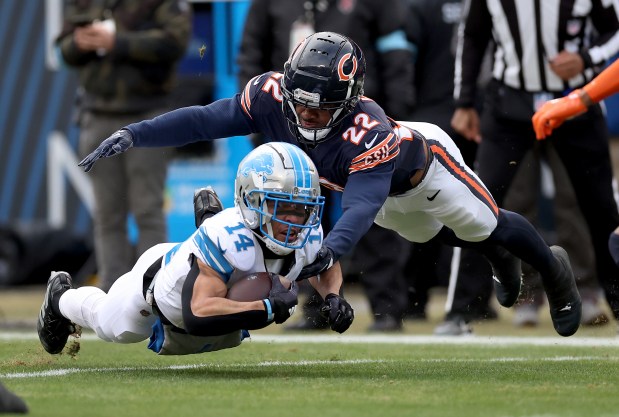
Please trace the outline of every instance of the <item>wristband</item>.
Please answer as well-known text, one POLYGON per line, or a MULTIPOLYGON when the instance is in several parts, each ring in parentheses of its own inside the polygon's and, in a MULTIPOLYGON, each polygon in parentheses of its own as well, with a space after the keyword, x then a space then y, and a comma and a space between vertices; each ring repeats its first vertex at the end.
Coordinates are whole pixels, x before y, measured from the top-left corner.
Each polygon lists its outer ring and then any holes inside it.
POLYGON ((580 100, 585 107, 589 107, 595 104, 595 103, 584 89, 579 90, 579 96, 580 100))
POLYGON ((271 303, 269 299, 264 299, 261 301, 263 301, 267 315, 267 321, 270 322, 274 320, 274 315, 272 311, 272 308, 271 303))

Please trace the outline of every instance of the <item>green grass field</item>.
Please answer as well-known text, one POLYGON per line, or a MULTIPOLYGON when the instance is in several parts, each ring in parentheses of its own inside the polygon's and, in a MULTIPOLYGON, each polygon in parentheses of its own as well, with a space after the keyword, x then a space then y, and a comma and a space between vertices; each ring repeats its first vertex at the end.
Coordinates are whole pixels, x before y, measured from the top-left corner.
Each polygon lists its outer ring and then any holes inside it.
POLYGON ((333 336, 328 333, 291 337, 260 332, 237 348, 208 354, 179 357, 160 357, 147 350, 144 344, 118 345, 102 342, 87 334, 80 342, 81 350, 74 358, 69 355, 52 356, 45 353, 32 332, 19 333, 1 332, 0 381, 27 401, 32 416, 227 416, 296 416, 420 416, 496 417, 513 416, 619 416, 619 340, 610 338, 535 338, 499 337, 435 338, 428 336, 369 336, 365 335, 333 336))

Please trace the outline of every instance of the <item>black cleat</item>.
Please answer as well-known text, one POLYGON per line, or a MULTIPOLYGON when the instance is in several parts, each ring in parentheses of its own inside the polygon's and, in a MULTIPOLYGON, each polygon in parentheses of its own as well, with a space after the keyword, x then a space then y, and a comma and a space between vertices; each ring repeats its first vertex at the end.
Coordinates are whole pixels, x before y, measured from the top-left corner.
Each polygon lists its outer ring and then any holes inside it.
POLYGON ((567 252, 562 248, 558 246, 553 246, 550 248, 560 267, 559 272, 554 276, 550 283, 542 277, 550 308, 550 313, 554 327, 558 334, 565 337, 573 335, 578 329, 581 321, 582 311, 582 303, 580 295, 577 288, 576 283, 567 252))
POLYGON ((73 287, 71 278, 69 274, 65 272, 52 272, 48 282, 44 302, 41 308, 37 324, 37 329, 40 341, 46 351, 51 354, 57 354, 61 352, 65 346, 70 335, 76 332, 75 326, 71 321, 56 313, 52 309, 53 301, 59 297, 65 292, 73 287))
POLYGON ((519 298, 522 282, 521 260, 503 248, 498 246, 493 248, 491 253, 484 253, 491 265, 493 273, 493 282, 497 299, 500 305, 508 308, 513 306, 519 298))
POLYGON ((211 186, 199 189, 194 192, 194 217, 196 228, 199 228, 203 221, 209 218, 223 210, 223 204, 211 186))

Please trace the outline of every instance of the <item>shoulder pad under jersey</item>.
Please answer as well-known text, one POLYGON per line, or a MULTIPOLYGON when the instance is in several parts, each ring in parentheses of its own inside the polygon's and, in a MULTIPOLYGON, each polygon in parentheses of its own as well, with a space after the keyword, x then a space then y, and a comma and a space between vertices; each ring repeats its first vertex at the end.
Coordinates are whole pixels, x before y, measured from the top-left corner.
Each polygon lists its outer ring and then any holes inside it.
POLYGON ((265 104, 270 104, 279 106, 283 100, 283 96, 281 91, 280 80, 284 74, 277 72, 267 72, 251 79, 246 85, 241 95, 241 106, 243 110, 249 117, 253 119, 253 113, 256 109, 255 102, 259 101, 265 104))
MULTIPOLYGON (((252 232, 244 224, 236 208, 229 208, 204 221, 199 230, 200 233, 206 235, 212 244, 217 250, 218 256, 223 257, 233 269, 247 270, 251 268, 255 262, 256 252, 256 242, 252 232)), ((215 259, 209 259, 208 254, 204 253, 206 259, 201 259, 209 264, 215 259)))

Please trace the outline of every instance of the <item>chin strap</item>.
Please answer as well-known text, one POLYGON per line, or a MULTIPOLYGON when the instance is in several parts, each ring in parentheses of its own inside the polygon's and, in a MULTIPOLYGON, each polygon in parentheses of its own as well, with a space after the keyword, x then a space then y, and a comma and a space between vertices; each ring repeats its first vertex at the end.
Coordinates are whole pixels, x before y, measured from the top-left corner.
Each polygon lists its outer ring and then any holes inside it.
MULTIPOLYGON (((295 249, 285 247, 271 240, 268 236, 264 236, 263 239, 267 248, 277 255, 286 255, 292 252, 295 249)), ((272 226, 270 221, 266 225, 268 235, 274 238, 273 235, 273 231, 272 226)))

